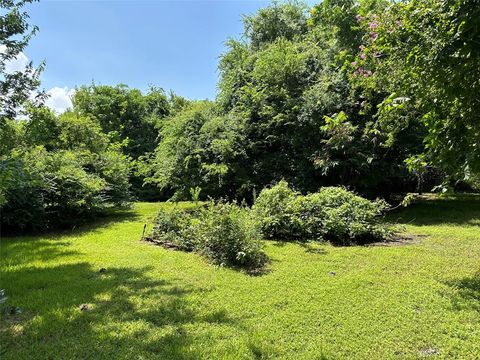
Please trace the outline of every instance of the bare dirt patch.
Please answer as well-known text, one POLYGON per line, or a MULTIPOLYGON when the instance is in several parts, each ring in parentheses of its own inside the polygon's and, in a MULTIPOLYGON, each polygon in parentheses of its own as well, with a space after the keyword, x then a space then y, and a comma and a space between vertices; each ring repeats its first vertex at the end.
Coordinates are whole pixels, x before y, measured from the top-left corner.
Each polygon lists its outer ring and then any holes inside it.
POLYGON ((0 333, 4 334, 5 333, 13 337, 20 336, 24 335, 24 329, 25 325, 32 319, 33 319, 34 315, 30 313, 23 313, 18 314, 2 314, 2 318, 0 320, 0 333))
POLYGON ((384 247, 402 246, 413 245, 421 243, 423 239, 427 237, 427 235, 417 234, 409 234, 407 235, 404 234, 400 235, 395 235, 383 241, 379 242, 375 242, 367 245, 370 246, 386 246, 384 247))
POLYGON ((144 237, 140 240, 146 243, 164 247, 164 248, 168 249, 177 250, 181 250, 179 246, 176 244, 172 242, 166 241, 160 241, 155 239, 151 237, 144 237))

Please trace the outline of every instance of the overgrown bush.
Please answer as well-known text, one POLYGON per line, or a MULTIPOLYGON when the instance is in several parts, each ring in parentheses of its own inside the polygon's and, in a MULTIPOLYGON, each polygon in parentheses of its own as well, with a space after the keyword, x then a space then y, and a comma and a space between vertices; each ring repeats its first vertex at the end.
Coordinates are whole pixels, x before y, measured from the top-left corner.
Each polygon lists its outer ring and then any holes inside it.
POLYGON ((164 210, 160 211, 155 220, 152 235, 155 240, 165 245, 186 251, 191 251, 195 250, 195 241, 196 237, 192 236, 192 222, 196 216, 198 218, 198 210, 175 208, 171 210, 164 210))
POLYGON ((325 187, 318 192, 304 196, 290 189, 287 182, 281 180, 279 184, 269 189, 264 189, 260 194, 253 207, 254 212, 260 220, 262 233, 266 238, 281 240, 328 240, 334 243, 342 244, 359 243, 383 238, 390 233, 389 228, 380 222, 380 216, 387 206, 383 201, 371 201, 361 197, 341 187, 325 187))
POLYGON ((5 190, 6 203, 2 206, 2 225, 5 230, 43 230, 71 226, 93 218, 111 207, 125 205, 128 201, 128 166, 123 156, 115 151, 107 151, 102 154, 85 153, 66 150, 48 152, 42 147, 36 147, 25 152, 14 152, 12 156, 14 163, 15 181, 10 183, 5 190))
POLYGON ((202 216, 198 219, 195 227, 199 230, 199 251, 214 263, 244 267, 250 269, 262 267, 265 263, 266 257, 262 250, 261 239, 261 234, 257 224, 252 215, 250 210, 239 207, 235 204, 221 203, 215 205, 211 204, 201 213, 202 216))
POLYGON ((21 230, 38 231, 72 226, 94 217, 113 207, 126 205, 129 200, 129 163, 127 157, 120 152, 120 145, 110 142, 95 120, 70 113, 66 113, 58 117, 46 109, 32 110, 30 121, 11 121, 6 124, 15 131, 0 131, 0 142, 5 138, 5 134, 15 134, 15 138, 11 141, 10 149, 0 152, 0 201, 2 230, 8 232, 21 230))
POLYGON ((197 252, 207 258, 210 263, 225 266, 240 267, 251 271, 260 269, 267 263, 267 257, 262 249, 261 236, 258 225, 249 209, 230 203, 211 203, 196 209, 186 209, 162 210, 157 217, 152 235, 155 241, 184 250, 197 252))
POLYGON ((326 216, 323 225, 323 230, 325 233, 325 238, 333 242, 340 243, 359 243, 382 239, 390 234, 390 229, 380 221, 382 213, 386 210, 387 205, 383 200, 371 201, 361 197, 341 187, 326 187, 321 189, 318 193, 307 195, 306 198, 311 198, 316 207, 324 212, 326 216))
POLYGON ((295 216, 292 211, 292 202, 300 195, 289 187, 287 181, 282 181, 278 184, 270 189, 263 189, 259 196, 255 201, 253 208, 258 219, 260 219, 262 232, 265 237, 270 239, 274 238, 279 239, 291 238, 296 227, 295 221, 295 216))

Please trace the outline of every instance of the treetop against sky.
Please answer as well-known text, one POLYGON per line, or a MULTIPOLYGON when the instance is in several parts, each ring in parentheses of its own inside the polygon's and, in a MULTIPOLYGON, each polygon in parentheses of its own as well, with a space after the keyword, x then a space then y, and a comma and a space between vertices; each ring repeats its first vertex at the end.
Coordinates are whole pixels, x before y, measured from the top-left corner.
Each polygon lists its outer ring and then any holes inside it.
POLYGON ((151 85, 161 86, 190 98, 202 99, 215 97, 218 78, 217 65, 220 54, 225 51, 224 43, 230 36, 239 37, 242 32, 242 14, 250 14, 267 5, 269 1, 156 1, 148 2, 126 1, 41 1, 26 5, 30 18, 29 22, 38 26, 40 31, 31 41, 25 52, 9 65, 11 69, 18 69, 33 59, 35 63, 45 59, 47 66, 41 77, 43 87, 51 95, 46 104, 60 112, 71 105, 70 97, 75 87, 92 82, 113 85, 121 83, 144 90, 151 85))

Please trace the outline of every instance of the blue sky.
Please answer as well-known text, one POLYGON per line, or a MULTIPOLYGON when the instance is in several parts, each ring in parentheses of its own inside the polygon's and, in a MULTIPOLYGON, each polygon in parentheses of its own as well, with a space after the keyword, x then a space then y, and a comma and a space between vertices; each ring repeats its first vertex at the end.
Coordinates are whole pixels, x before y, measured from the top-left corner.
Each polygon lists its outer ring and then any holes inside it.
POLYGON ((93 82, 114 85, 120 83, 145 90, 152 84, 189 98, 200 99, 214 99, 216 92, 218 56, 225 50, 224 43, 228 37, 239 37, 243 31, 242 14, 251 14, 260 8, 268 5, 269 1, 52 1, 42 0, 27 7, 31 23, 39 26, 40 31, 31 41, 24 54, 36 63, 46 60, 46 68, 42 76, 42 87, 49 91, 54 99, 49 101, 50 106, 60 96, 58 107, 63 107, 65 100, 60 97, 68 95, 74 87, 93 82))

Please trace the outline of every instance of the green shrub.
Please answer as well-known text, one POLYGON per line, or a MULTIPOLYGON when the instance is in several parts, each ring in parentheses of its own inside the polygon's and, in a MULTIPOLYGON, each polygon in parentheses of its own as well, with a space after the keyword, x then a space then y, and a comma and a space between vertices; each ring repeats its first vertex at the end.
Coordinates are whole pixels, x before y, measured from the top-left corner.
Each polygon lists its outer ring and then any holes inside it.
POLYGON ((371 201, 363 198, 341 187, 330 187, 322 188, 319 192, 303 196, 291 190, 286 182, 282 181, 277 185, 269 189, 264 189, 260 194, 253 207, 254 212, 259 219, 262 233, 266 238, 281 240, 328 240, 334 243, 345 244, 366 242, 383 238, 389 234, 389 229, 379 221, 379 217, 386 208, 386 204, 381 201, 371 201))
POLYGON ((267 188, 263 189, 253 205, 253 209, 258 219, 260 219, 263 236, 269 239, 287 239, 292 237, 297 227, 297 220, 295 213, 291 207, 292 202, 300 195, 288 187, 287 181, 282 181, 272 188, 267 188))
POLYGON ((341 187, 324 187, 317 193, 305 196, 311 198, 318 208, 321 208, 325 216, 323 226, 323 230, 327 239, 335 243, 349 244, 352 243, 362 243, 382 239, 390 234, 390 230, 386 225, 381 223, 380 217, 387 207, 387 204, 382 200, 373 201, 363 198, 341 187))
POLYGON ((251 211, 240 207, 234 204, 222 203, 215 204, 211 203, 206 209, 201 212, 200 222, 197 222, 197 227, 199 234, 199 252, 205 256, 213 263, 221 265, 234 266, 238 266, 249 269, 261 268, 266 263, 266 256, 262 249, 261 236, 258 226, 252 215, 251 211))
POLYGON ((109 208, 126 204, 128 200, 128 165, 123 155, 107 151, 102 154, 65 150, 49 152, 40 146, 29 150, 20 152, 14 151, 11 157, 11 161, 15 161, 15 181, 9 183, 5 190, 6 203, 2 206, 2 224, 6 230, 43 230, 71 226, 93 218, 109 208), (114 169, 116 173, 108 173, 114 169))
MULTIPOLYGON (((312 194, 305 196, 297 195, 288 205, 286 209, 290 213, 292 230, 290 236, 286 239, 309 240, 323 240, 326 234, 326 230, 324 224, 327 217, 322 203, 318 201, 318 194, 312 194)), ((287 233, 287 229, 285 229, 283 233, 287 233)))
POLYGON ((249 209, 240 207, 236 204, 216 203, 211 202, 205 206, 191 210, 182 209, 162 210, 156 219, 152 235, 155 241, 159 241, 165 245, 188 251, 195 251, 207 258, 209 262, 217 265, 243 268, 249 270, 261 269, 267 263, 267 258, 262 249, 261 236, 258 225, 249 209))
POLYGON ((160 211, 155 220, 152 235, 155 240, 160 242, 165 245, 177 248, 186 251, 191 251, 195 250, 195 237, 192 236, 192 221, 193 221, 197 211, 189 209, 174 208, 173 210, 164 210, 160 211))
POLYGON ((38 231, 72 226, 93 218, 113 207, 126 205, 129 201, 129 162, 127 157, 121 153, 121 145, 111 143, 95 120, 87 117, 81 117, 74 113, 66 113, 57 117, 48 109, 33 110, 28 121, 9 122, 7 128, 0 128, 0 143, 7 139, 9 143, 8 148, 0 147, 0 198, 2 231, 10 232, 21 230, 38 231))

